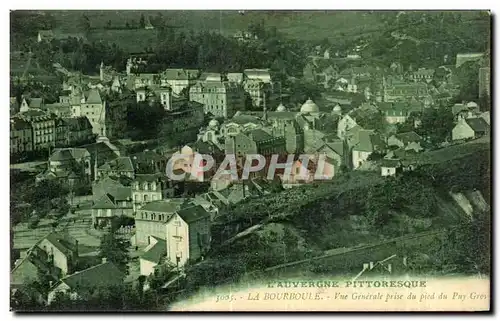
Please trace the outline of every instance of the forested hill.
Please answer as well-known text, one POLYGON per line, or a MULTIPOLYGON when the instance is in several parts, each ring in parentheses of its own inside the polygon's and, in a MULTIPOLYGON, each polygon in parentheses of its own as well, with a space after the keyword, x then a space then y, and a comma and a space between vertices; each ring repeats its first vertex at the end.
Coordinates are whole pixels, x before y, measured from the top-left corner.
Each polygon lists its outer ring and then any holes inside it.
POLYGON ((383 24, 377 34, 367 35, 365 39, 369 40, 370 45, 366 47, 364 55, 387 60, 398 61, 407 66, 420 67, 426 64, 433 66, 441 64, 453 64, 456 53, 483 52, 488 51, 491 46, 490 40, 491 36, 491 16, 489 12, 481 11, 411 12, 391 12, 381 13, 377 16, 383 24))

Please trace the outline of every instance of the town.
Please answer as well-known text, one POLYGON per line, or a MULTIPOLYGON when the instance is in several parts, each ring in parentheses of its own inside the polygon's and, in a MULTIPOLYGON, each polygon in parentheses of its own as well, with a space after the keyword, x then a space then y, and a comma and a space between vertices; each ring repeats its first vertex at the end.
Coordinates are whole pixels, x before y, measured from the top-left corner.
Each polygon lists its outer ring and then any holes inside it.
POLYGON ((176 26, 168 12, 129 12, 130 17, 118 19, 91 12, 64 12, 12 11, 11 16, 10 132, 11 308, 16 311, 104 310, 165 311, 171 303, 200 289, 271 271, 350 274, 353 283, 374 271, 386 273, 489 273, 490 158, 491 111, 490 16, 483 12, 336 12, 373 20, 378 29, 316 39, 298 38, 272 25, 286 15, 299 21, 301 15, 317 15, 327 22, 338 19, 325 13, 227 11, 215 14, 216 30, 185 30, 189 26, 176 26), (217 168, 225 169, 228 156, 235 158, 235 173, 217 174, 217 168), (234 31, 224 21, 244 21, 247 25, 234 31), (65 31, 59 26, 69 20, 76 31, 65 31), (258 22, 257 15, 268 15, 266 22, 258 22), (466 263, 469 254, 476 256, 473 263, 466 263), (450 250, 444 259, 440 246, 450 250), (321 168, 322 179, 318 179, 317 168, 321 168), (263 162, 255 164, 257 154, 263 162))

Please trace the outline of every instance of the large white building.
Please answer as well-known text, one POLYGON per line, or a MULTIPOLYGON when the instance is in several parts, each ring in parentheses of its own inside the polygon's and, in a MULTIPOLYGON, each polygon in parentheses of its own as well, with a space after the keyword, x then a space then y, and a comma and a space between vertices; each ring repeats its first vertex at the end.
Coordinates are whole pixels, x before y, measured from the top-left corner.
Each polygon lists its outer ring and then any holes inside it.
POLYGON ((190 100, 203 104, 205 114, 209 113, 216 117, 220 117, 229 118, 233 116, 237 110, 242 110, 244 107, 244 93, 243 88, 239 84, 232 82, 207 81, 197 83, 190 88, 189 94, 190 100))

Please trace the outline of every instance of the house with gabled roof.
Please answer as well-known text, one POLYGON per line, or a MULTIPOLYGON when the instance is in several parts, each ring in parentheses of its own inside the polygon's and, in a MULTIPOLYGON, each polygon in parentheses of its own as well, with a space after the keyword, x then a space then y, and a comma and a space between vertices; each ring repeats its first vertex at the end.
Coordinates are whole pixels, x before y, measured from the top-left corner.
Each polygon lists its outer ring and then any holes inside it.
POLYGON ((402 168, 402 164, 400 160, 396 159, 385 159, 385 158, 381 160, 380 164, 381 172, 381 176, 395 176, 400 169, 402 168))
POLYGON ((471 139, 478 138, 489 134, 490 130, 490 125, 481 117, 474 118, 460 119, 452 130, 452 140, 456 140, 471 139))
POLYGON ((133 215, 132 190, 130 186, 124 186, 119 182, 107 177, 106 177, 96 182, 95 182, 92 188, 93 197, 92 214, 92 220, 95 227, 102 227, 107 226, 114 217, 123 216, 127 216, 132 217, 133 215))
POLYGON ((51 232, 37 243, 36 246, 44 251, 48 256, 53 265, 60 269, 63 276, 72 273, 77 266, 79 254, 78 247, 78 241, 67 234, 68 233, 51 232))
POLYGON ((50 304, 56 299, 58 292, 69 294, 70 298, 75 299, 84 299, 94 291, 100 288, 108 288, 115 286, 120 286, 123 282, 125 275, 111 262, 106 262, 75 273, 67 276, 63 278, 50 289, 48 295, 48 304, 50 304))
POLYGON ((133 178, 135 174, 134 166, 130 157, 119 157, 107 162, 100 166, 97 170, 97 176, 100 177, 113 176, 118 177, 123 176, 133 178))
POLYGON ((146 204, 138 210, 135 217, 136 227, 136 233, 132 239, 132 243, 138 246, 149 246, 150 236, 157 237, 166 241, 166 260, 175 266, 183 266, 189 259, 194 260, 200 258, 207 249, 210 243, 210 221, 211 215, 203 206, 197 205, 188 199, 167 199, 163 200, 150 202, 146 204))
POLYGON ((400 133, 392 135, 388 138, 387 143, 389 147, 396 146, 402 148, 406 150, 412 150, 416 152, 419 152, 423 150, 423 148, 421 145, 422 141, 422 137, 413 131, 409 131, 411 132, 400 133))
POLYGON ((140 264, 140 275, 148 276, 152 274, 165 264, 167 269, 170 269, 176 266, 166 260, 167 256, 167 242, 163 239, 153 236, 149 236, 149 245, 144 249, 144 253, 140 256, 139 260, 140 264))
POLYGON ((384 152, 386 146, 384 142, 379 135, 372 130, 360 130, 358 133, 358 137, 356 145, 352 149, 352 165, 355 170, 360 167, 367 161, 369 156, 374 152, 384 152))

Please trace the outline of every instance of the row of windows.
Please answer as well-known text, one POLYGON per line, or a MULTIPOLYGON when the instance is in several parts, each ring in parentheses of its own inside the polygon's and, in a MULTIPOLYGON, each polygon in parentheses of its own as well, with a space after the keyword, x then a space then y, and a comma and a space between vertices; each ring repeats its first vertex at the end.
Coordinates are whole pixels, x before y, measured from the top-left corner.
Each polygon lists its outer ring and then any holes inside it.
MULTIPOLYGON (((143 195, 143 199, 142 201, 147 202, 150 201, 149 196, 147 195, 143 195)), ((139 202, 140 200, 141 202, 140 198, 140 195, 136 194, 134 196, 135 201, 139 202)), ((152 195, 151 197, 151 201, 155 201, 157 200, 157 196, 156 195, 152 195)))
POLYGON ((42 129, 52 127, 54 127, 54 123, 52 122, 44 122, 42 123, 34 123, 33 126, 35 129, 42 129))
POLYGON ((35 131, 35 135, 39 136, 38 135, 50 134, 54 131, 51 129, 48 129, 44 130, 39 130, 35 131))
MULTIPOLYGON (((150 190, 156 191, 157 187, 155 182, 149 184, 148 183, 144 183, 142 184, 142 188, 143 190, 147 190, 152 189, 150 190)), ((140 186, 139 183, 135 183, 134 186, 135 189, 138 190, 139 190, 140 186)))

